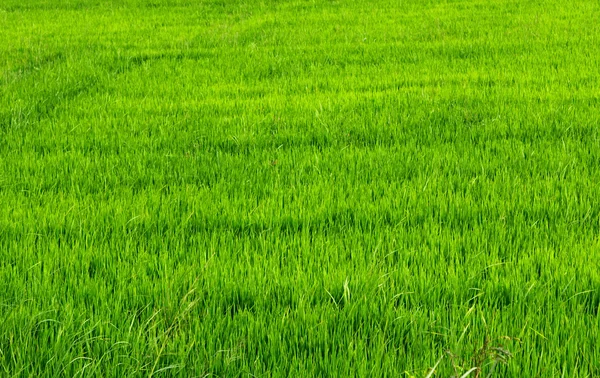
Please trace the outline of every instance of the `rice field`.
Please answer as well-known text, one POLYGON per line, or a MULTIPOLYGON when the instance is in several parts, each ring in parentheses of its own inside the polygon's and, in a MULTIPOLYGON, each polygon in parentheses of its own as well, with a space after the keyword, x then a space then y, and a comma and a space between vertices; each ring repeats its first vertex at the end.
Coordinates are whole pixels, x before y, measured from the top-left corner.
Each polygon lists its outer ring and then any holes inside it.
POLYGON ((600 2, 593 0, 147 0, 0 0, 0 377, 600 377, 600 2))

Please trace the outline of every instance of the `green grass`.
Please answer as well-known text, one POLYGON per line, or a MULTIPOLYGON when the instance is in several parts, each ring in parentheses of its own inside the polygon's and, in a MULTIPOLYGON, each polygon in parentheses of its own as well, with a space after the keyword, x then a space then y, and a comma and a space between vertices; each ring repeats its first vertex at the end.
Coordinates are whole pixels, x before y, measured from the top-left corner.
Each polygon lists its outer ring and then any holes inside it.
POLYGON ((0 0, 0 375, 9 377, 242 376, 310 376, 417 377, 461 375, 476 367, 469 377, 587 377, 600 375, 600 9, 598 1, 416 0, 331 1, 139 0, 0 0))

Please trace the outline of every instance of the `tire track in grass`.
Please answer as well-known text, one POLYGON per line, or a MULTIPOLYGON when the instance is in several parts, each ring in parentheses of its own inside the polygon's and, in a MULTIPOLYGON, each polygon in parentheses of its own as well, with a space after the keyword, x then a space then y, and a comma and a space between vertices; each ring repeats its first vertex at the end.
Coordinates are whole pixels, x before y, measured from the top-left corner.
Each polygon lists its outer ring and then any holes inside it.
MULTIPOLYGON (((66 68, 70 63, 63 52, 58 52, 29 62, 19 68, 4 75, 6 86, 4 97, 8 106, 0 111, 0 132, 8 132, 10 129, 41 122, 47 119, 57 116, 60 112, 68 109, 65 105, 74 100, 93 93, 102 91, 107 79, 102 78, 107 77, 114 81, 120 76, 125 75, 145 65, 164 60, 180 61, 185 60, 201 60, 206 59, 211 55, 201 52, 172 52, 152 54, 148 53, 124 57, 118 57, 110 63, 103 62, 85 69, 91 72, 74 79, 68 78, 62 78, 62 71, 69 72, 66 68), (47 81, 58 83, 57 85, 45 85, 41 91, 35 91, 42 81, 47 81), (59 72, 54 78, 50 70, 57 65, 59 72), (10 76, 15 77, 9 84, 10 76)), ((71 64, 77 67, 80 62, 76 61, 71 64)))

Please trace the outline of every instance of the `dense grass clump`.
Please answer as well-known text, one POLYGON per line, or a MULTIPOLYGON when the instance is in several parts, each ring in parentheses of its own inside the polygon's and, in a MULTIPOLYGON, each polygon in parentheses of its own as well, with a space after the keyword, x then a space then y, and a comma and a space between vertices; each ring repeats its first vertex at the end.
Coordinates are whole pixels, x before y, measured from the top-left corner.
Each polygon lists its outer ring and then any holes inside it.
POLYGON ((407 376, 587 377, 600 375, 600 28, 600 3, 591 0, 557 1, 460 0, 260 1, 212 0, 1 0, 0 17, 0 375, 41 377, 210 376, 407 376))

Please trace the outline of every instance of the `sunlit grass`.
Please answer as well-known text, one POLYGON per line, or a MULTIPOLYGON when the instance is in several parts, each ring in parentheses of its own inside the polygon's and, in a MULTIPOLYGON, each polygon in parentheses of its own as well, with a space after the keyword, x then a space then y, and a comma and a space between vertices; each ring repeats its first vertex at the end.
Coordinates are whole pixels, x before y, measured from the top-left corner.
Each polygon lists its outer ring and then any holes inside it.
POLYGON ((593 1, 298 1, 262 2, 159 0, 153 1, 3 1, 0 7, 0 366, 5 376, 366 376, 532 376, 598 376, 599 343, 600 173, 600 4, 593 1))

